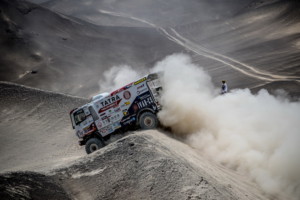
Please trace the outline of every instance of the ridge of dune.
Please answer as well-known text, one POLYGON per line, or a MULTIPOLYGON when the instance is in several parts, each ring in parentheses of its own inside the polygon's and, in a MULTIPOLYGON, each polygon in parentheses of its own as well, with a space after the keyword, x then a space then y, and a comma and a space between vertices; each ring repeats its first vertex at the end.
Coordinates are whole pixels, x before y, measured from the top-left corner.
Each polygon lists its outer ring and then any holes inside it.
MULTIPOLYGON (((247 178, 223 167, 215 163, 208 161, 200 156, 190 147, 182 143, 155 130, 149 131, 142 131, 125 137, 88 156, 82 157, 65 165, 44 174, 36 174, 29 172, 6 174, 0 175, 0 187, 3 187, 2 179, 11 180, 17 177, 22 184, 23 188, 31 184, 27 177, 37 181, 39 185, 54 183, 55 187, 64 189, 58 195, 64 194, 66 198, 75 199, 187 199, 229 199, 266 199, 253 183, 249 182, 247 178), (39 178, 42 175, 44 179, 39 178)), ((3 194, 12 196, 17 194, 12 190, 4 190, 3 194)), ((31 191, 31 194, 44 196, 42 191, 39 195, 30 188, 25 191, 31 191)), ((18 185, 15 181, 10 185, 18 185)))

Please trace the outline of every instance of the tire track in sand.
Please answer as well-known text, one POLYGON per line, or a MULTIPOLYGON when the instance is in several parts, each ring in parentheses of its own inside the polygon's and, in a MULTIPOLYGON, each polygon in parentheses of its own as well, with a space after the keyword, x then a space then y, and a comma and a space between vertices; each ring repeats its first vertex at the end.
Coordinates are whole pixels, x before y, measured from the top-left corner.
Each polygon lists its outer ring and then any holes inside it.
MULTIPOLYGON (((171 31, 177 38, 190 46, 194 45, 196 50, 201 51, 198 53, 203 52, 213 56, 215 59, 219 59, 227 62, 235 64, 231 67, 238 67, 239 65, 239 68, 254 74, 257 76, 264 77, 272 81, 276 81, 280 80, 281 81, 286 80, 291 81, 296 80, 294 81, 299 81, 300 77, 294 76, 286 76, 273 74, 268 72, 257 69, 254 67, 229 57, 212 51, 199 45, 199 44, 192 42, 178 33, 175 29, 171 28, 170 29, 171 31)), ((235 69, 238 70, 240 69, 235 69)))
POLYGON ((160 27, 146 20, 138 18, 122 13, 118 13, 110 11, 99 9, 98 11, 103 14, 131 19, 145 24, 158 30, 162 34, 170 40, 187 49, 190 50, 200 56, 204 56, 205 57, 219 62, 230 67, 235 70, 236 70, 245 75, 258 79, 269 82, 276 81, 296 81, 300 82, 300 77, 294 76, 286 76, 273 74, 265 71, 259 70, 254 67, 229 57, 212 51, 196 43, 189 40, 178 33, 175 29, 171 28, 167 28, 160 27))

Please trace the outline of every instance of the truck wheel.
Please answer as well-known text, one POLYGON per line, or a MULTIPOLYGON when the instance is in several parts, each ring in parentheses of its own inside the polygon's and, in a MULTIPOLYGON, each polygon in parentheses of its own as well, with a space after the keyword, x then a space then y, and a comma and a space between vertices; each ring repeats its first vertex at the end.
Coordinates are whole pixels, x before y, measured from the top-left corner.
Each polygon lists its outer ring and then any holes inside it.
POLYGON ((139 118, 139 124, 141 128, 142 129, 146 130, 147 129, 155 129, 158 125, 158 120, 155 114, 154 114, 150 112, 144 112, 144 114, 143 112, 139 118))
POLYGON ((85 145, 85 149, 87 154, 89 154, 103 147, 104 147, 104 143, 100 140, 96 138, 92 138, 88 140, 85 145))

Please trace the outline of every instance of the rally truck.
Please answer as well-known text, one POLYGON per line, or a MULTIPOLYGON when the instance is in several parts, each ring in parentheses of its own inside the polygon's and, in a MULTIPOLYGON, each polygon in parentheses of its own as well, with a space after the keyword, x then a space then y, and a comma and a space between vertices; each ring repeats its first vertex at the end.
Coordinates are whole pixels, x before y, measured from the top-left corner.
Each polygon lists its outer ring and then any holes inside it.
POLYGON ((158 73, 154 73, 143 77, 140 79, 130 83, 110 93, 104 93, 94 96, 91 100, 91 102, 84 105, 71 111, 70 115, 72 126, 76 133, 79 139, 79 145, 85 145, 85 149, 88 155, 89 154, 103 147, 113 133, 122 133, 131 128, 152 129, 156 128, 160 124, 156 115, 161 108, 159 101, 160 93, 162 89, 158 73))

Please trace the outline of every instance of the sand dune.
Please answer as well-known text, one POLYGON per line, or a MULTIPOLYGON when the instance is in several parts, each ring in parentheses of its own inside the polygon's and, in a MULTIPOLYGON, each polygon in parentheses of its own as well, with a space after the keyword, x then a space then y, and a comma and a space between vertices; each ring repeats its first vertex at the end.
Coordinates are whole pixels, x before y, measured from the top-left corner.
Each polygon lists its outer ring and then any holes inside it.
POLYGON ((244 177, 202 158, 192 149, 188 146, 169 137, 158 131, 147 131, 145 132, 139 132, 121 139, 94 153, 63 165, 59 168, 41 174, 29 172, 21 172, 9 174, 4 174, 0 176, 0 187, 5 188, 1 192, 1 196, 9 198, 20 198, 29 199, 33 197, 40 199, 50 193, 49 199, 152 199, 245 199, 266 199, 259 190, 244 177), (33 180, 38 186, 46 186, 48 190, 39 190, 32 184, 33 180), (9 181, 8 185, 5 181, 9 181))
POLYGON ((86 99, 78 98, 56 93, 48 92, 9 83, 0 82, 0 108, 1 112, 0 116, 1 120, 0 125, 0 163, 0 171, 33 170, 39 171, 46 168, 50 168, 61 162, 75 159, 84 154, 84 151, 79 146, 70 124, 69 120, 68 112, 75 107, 81 105, 88 101, 86 99))

